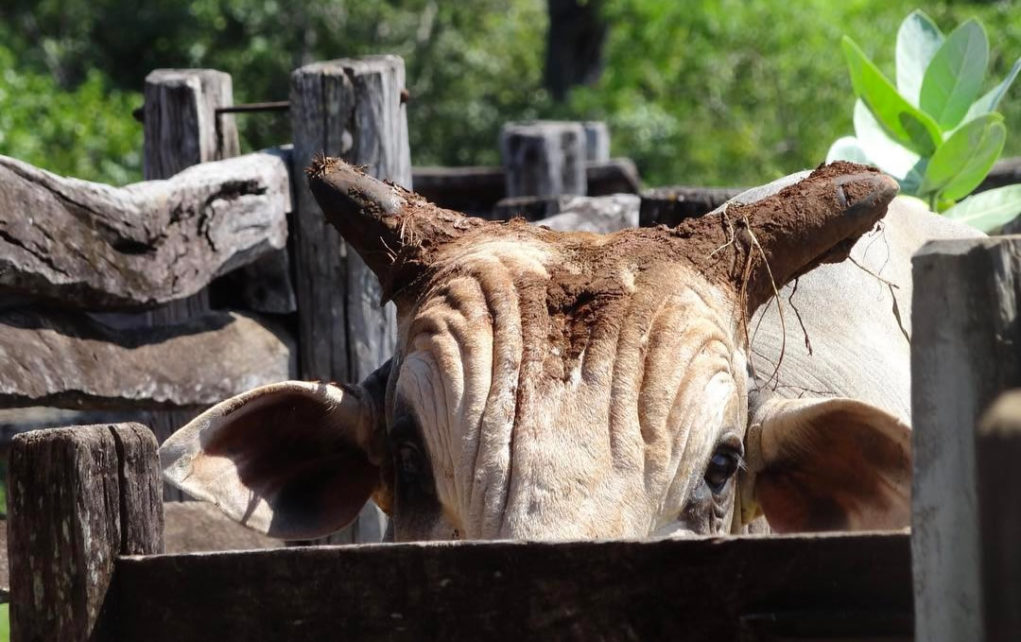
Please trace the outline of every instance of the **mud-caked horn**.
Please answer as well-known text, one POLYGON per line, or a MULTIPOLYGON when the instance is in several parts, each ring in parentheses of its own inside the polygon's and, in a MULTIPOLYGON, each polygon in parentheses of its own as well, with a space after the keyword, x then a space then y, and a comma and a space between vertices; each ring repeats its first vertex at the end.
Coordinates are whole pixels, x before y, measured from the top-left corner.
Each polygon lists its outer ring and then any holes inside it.
POLYGON ((355 166, 335 158, 320 157, 314 160, 307 172, 310 189, 327 219, 340 233, 347 243, 355 249, 380 280, 386 298, 429 263, 429 255, 443 244, 486 222, 438 207, 416 194, 391 183, 373 178, 355 166))
POLYGON ((839 262, 845 259, 856 241, 882 218, 899 189, 896 180, 871 167, 838 161, 818 168, 806 177, 754 202, 741 203, 741 197, 705 217, 682 221, 674 232, 705 251, 695 253, 707 277, 730 283, 739 295, 749 314, 766 301, 784 284, 823 263, 839 262))

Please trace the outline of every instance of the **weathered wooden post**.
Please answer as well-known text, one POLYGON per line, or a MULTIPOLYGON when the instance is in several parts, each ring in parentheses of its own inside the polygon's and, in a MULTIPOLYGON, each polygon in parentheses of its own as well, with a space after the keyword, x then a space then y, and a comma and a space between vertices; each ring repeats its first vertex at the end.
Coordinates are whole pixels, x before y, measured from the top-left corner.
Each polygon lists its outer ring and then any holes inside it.
MULTIPOLYGON (((348 248, 336 230, 329 226, 302 177, 296 180, 296 267, 300 349, 299 366, 302 378, 358 382, 390 358, 395 344, 396 325, 392 303, 380 309, 381 292, 376 278, 356 253, 348 248)), ((404 60, 396 56, 375 56, 314 63, 295 70, 291 77, 291 113, 293 126, 294 166, 297 173, 309 165, 316 154, 327 154, 367 168, 369 175, 411 188, 411 167, 406 114, 402 98, 405 80, 404 60)), ((363 541, 380 538, 381 520, 367 518, 364 510, 358 524, 349 529, 347 540, 363 541)), ((335 542, 346 541, 343 533, 331 539, 335 542)))
POLYGON ((233 105, 232 81, 230 74, 210 69, 156 69, 145 78, 144 99, 144 175, 147 180, 167 178, 192 165, 237 156, 240 149, 237 129, 233 117, 225 114, 218 117, 216 109, 233 105))
POLYGON ((1018 542, 1021 531, 1021 468, 1017 465, 1021 457, 1021 391, 1015 390, 1001 396, 983 419, 975 435, 980 528, 982 612, 986 641, 1003 642, 1021 640, 1021 549, 1018 542))
POLYGON ((110 622, 103 618, 117 555, 162 553, 163 516, 156 440, 151 432, 141 424, 113 424, 34 431, 15 436, 10 452, 8 538, 11 578, 11 615, 12 641, 28 641, 113 639, 110 622))
POLYGON ((557 196, 563 194, 585 195, 588 191, 585 167, 587 155, 586 132, 582 124, 577 122, 538 121, 519 123, 508 123, 504 125, 500 137, 500 148, 506 175, 506 196, 557 196))
POLYGON ((1021 236, 930 242, 913 259, 912 407, 914 474, 912 508, 912 550, 915 597, 916 639, 930 641, 983 640, 980 570, 981 562, 974 428, 982 414, 1002 391, 1021 385, 1021 325, 1017 323, 1021 296, 1021 236))
MULTIPOLYGON (((229 74, 211 69, 156 69, 146 76, 144 90, 144 152, 143 173, 146 180, 168 178, 193 165, 237 156, 240 149, 238 133, 233 116, 217 114, 216 109, 233 105, 232 79, 229 74)), ((154 326, 174 325, 202 315, 210 311, 209 290, 204 288, 194 295, 162 305, 148 313, 148 322, 154 326)), ((153 411, 145 418, 161 442, 198 414, 194 411, 153 411)), ((165 490, 167 500, 187 499, 186 495, 168 485, 165 490)))

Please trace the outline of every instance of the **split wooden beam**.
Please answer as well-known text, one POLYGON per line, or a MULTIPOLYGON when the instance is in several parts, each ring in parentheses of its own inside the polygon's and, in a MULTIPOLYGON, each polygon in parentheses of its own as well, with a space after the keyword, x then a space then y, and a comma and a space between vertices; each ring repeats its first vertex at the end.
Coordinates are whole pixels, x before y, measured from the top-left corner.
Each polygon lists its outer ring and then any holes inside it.
POLYGON ((147 181, 120 188, 55 175, 11 158, 0 156, 0 291, 43 298, 59 306, 98 310, 148 307, 196 294, 214 277, 252 261, 271 250, 285 247, 287 236, 287 213, 291 208, 289 173, 286 163, 274 153, 256 153, 187 169, 170 179, 147 181))

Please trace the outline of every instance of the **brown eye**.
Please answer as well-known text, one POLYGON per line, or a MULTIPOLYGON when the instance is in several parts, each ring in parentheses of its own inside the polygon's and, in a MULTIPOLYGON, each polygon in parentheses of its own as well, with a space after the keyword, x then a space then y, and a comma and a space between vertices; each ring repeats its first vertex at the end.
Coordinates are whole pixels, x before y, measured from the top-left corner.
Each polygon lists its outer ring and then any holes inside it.
POLYGON ((720 448, 713 455, 706 470, 704 478, 711 491, 715 494, 721 493, 738 469, 740 462, 740 454, 729 448, 720 448))

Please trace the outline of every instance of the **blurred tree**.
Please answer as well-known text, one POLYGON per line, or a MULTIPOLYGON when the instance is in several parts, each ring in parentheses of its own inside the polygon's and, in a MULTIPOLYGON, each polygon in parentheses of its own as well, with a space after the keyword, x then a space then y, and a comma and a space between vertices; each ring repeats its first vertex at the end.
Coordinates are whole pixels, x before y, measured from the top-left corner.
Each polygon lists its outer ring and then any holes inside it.
POLYGON ((598 81, 603 65, 603 50, 607 33, 607 24, 604 18, 602 0, 548 0, 549 26, 547 33, 547 42, 545 68, 545 84, 555 101, 563 101, 572 87, 579 85, 590 85, 598 81))
MULTIPOLYGON (((0 5, 0 41, 6 49, 0 68, 0 151, 58 171, 119 182, 137 176, 141 129, 130 118, 146 73, 156 67, 212 67, 233 73, 237 102, 286 99, 292 68, 319 59, 389 52, 405 57, 408 73, 410 135, 414 163, 456 165, 498 162, 497 135, 503 121, 548 117, 608 120, 615 154, 633 156, 648 183, 752 184, 821 162, 832 139, 851 131, 852 94, 839 46, 841 34, 850 33, 880 65, 890 72, 897 27, 916 0, 855 0, 851 2, 756 0, 471 0, 456 3, 432 0, 193 0, 4 0, 0 5), (552 100, 543 77, 550 12, 563 2, 585 11, 598 8, 606 28, 603 71, 594 85, 573 86, 562 103, 552 100)), ((991 72, 1001 78, 1021 51, 1021 13, 1012 1, 938 0, 925 8, 945 28, 976 14, 987 25, 993 52, 991 72)), ((260 114, 238 117, 246 149, 285 142, 290 138, 289 117, 260 114)), ((1002 104, 1010 131, 1021 129, 1021 90, 1016 89, 1002 104)), ((1008 135, 1006 155, 1021 153, 1021 135, 1008 135)))

